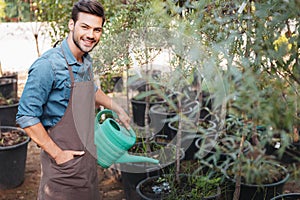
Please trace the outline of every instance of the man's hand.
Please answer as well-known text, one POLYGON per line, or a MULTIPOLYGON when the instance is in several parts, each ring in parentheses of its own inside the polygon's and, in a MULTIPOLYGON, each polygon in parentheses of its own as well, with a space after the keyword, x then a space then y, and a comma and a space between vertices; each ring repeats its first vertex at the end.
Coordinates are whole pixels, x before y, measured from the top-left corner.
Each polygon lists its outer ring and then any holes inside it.
POLYGON ((127 114, 122 108, 121 110, 118 114, 117 112, 119 119, 126 128, 127 129, 129 130, 130 128, 130 118, 127 114))
POLYGON ((100 105, 104 107, 114 111, 118 116, 120 122, 129 130, 130 128, 130 118, 121 106, 116 103, 101 90, 101 88, 99 88, 96 93, 95 96, 95 102, 97 107, 101 106, 100 105))
POLYGON ((45 151, 55 160, 58 165, 66 162, 72 159, 76 156, 81 156, 86 152, 82 151, 67 150, 63 150, 58 146, 54 143, 54 142, 49 136, 47 131, 46 131, 41 123, 28 127, 24 128, 25 131, 32 140, 37 144, 45 151))
POLYGON ((76 156, 81 156, 86 152, 82 151, 77 151, 67 150, 63 150, 57 154, 54 159, 55 159, 56 163, 57 164, 59 165, 69 161, 70 160, 71 160, 76 156))

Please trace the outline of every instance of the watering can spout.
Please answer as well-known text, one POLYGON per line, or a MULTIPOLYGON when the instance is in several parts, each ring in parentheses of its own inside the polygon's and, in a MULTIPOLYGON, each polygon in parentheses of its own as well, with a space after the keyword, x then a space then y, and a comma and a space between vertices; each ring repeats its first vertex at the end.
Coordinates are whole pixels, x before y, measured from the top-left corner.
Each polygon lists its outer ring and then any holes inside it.
POLYGON ((159 164, 159 160, 147 157, 141 156, 137 156, 128 154, 128 152, 125 152, 117 161, 116 159, 116 163, 120 163, 137 162, 146 162, 155 164, 159 164))

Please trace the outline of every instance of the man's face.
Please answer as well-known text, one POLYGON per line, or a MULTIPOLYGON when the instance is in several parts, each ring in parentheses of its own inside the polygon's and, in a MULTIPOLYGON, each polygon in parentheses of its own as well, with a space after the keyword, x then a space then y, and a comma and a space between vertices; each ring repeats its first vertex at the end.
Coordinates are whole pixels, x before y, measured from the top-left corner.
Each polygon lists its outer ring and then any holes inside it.
POLYGON ((85 13, 79 13, 78 18, 78 19, 74 25, 74 20, 70 20, 69 24, 69 28, 72 34, 72 39, 77 48, 84 53, 90 52, 98 43, 102 34, 102 23, 103 19, 100 17, 93 15, 85 13))

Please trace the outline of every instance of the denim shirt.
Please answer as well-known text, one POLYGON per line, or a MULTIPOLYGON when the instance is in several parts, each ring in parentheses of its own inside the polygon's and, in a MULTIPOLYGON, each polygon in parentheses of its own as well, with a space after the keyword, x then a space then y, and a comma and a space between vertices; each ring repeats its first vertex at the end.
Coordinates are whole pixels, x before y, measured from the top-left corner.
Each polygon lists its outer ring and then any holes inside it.
MULTIPOLYGON (((90 72, 92 72, 92 60, 88 54, 84 55, 83 59, 83 63, 79 63, 72 54, 65 39, 60 46, 51 49, 46 52, 39 58, 35 61, 29 69, 27 82, 26 83, 19 103, 18 112, 16 117, 16 121, 20 126, 22 128, 28 127, 36 124, 40 122, 46 127, 52 127, 59 121, 64 114, 69 101, 71 89, 71 82, 67 64, 63 54, 62 49, 70 66, 72 67, 74 78, 76 82, 84 81, 88 81, 94 77, 90 77, 90 72)), ((98 88, 95 84, 95 93, 98 88)))

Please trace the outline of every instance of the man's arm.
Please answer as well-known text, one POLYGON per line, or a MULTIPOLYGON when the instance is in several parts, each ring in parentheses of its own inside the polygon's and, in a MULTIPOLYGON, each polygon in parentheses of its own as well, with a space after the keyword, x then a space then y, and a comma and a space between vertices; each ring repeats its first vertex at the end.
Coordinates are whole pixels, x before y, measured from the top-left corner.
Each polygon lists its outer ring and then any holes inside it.
POLYGON ((31 139, 45 151, 55 160, 57 164, 61 164, 70 160, 74 158, 74 156, 80 155, 79 156, 84 154, 84 151, 79 151, 63 150, 57 146, 49 136, 47 132, 41 123, 40 123, 24 128, 25 131, 31 139))
POLYGON ((98 89, 95 94, 95 102, 97 107, 101 106, 100 105, 104 106, 104 107, 112 110, 117 113, 118 116, 120 120, 127 129, 131 128, 130 127, 130 118, 127 114, 122 107, 115 102, 100 89, 98 89))

